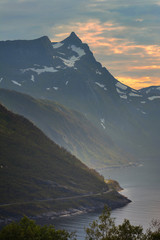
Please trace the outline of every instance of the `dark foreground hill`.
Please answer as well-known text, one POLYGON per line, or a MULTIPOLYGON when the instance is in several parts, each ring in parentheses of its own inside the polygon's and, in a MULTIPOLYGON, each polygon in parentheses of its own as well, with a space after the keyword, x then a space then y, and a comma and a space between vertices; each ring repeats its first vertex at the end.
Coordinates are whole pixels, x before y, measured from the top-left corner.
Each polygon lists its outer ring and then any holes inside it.
POLYGON ((49 139, 36 127, 30 122, 24 118, 10 112, 0 105, 0 197, 0 217, 15 215, 14 216, 26 214, 37 215, 45 212, 58 211, 76 207, 97 206, 104 205, 104 203, 108 203, 113 207, 125 205, 129 201, 115 192, 109 192, 100 195, 98 194, 108 191, 108 187, 102 176, 87 167, 76 158, 65 150, 54 143, 49 139))

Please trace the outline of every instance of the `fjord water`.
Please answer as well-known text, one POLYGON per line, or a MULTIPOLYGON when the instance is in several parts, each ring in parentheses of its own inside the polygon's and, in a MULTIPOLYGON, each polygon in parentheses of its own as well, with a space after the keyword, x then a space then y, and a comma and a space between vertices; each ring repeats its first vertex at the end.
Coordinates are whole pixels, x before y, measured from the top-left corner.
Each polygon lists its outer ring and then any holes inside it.
MULTIPOLYGON (((109 169, 105 169, 101 170, 101 174, 106 178, 116 179, 124 189, 121 193, 133 201, 126 206, 112 211, 112 217, 116 218, 116 224, 120 224, 126 218, 130 220, 132 224, 137 225, 143 225, 144 229, 148 228, 150 223, 152 219, 160 219, 160 165, 160 159, 145 159, 143 162, 141 159, 141 163, 135 167, 130 167, 109 169)), ((85 239, 84 227, 88 227, 89 223, 98 218, 101 212, 84 214, 71 217, 62 218, 53 222, 57 228, 64 228, 70 231, 76 231, 79 240, 85 239)))

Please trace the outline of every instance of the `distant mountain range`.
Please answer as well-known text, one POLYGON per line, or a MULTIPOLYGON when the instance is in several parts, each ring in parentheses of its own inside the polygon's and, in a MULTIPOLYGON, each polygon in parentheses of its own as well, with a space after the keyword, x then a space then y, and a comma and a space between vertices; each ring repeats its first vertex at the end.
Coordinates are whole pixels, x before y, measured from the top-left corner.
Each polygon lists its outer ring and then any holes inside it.
POLYGON ((111 138, 97 128, 83 115, 77 111, 68 109, 62 105, 51 101, 41 99, 37 100, 32 97, 28 95, 24 94, 11 90, 4 89, 0 89, 0 102, 4 105, 10 110, 14 112, 22 115, 30 120, 38 127, 51 139, 61 146, 62 146, 80 159, 86 164, 90 167, 101 168, 107 166, 113 166, 128 165, 132 158, 118 147, 111 139, 111 138))
MULTIPOLYGON (((35 98, 53 101, 63 105, 66 107, 77 111, 84 115, 93 125, 101 131, 102 135, 106 135, 106 143, 108 143, 108 136, 114 145, 112 146, 117 146, 135 157, 158 156, 160 155, 159 143, 160 139, 160 127, 159 123, 160 115, 159 107, 160 101, 160 87, 151 87, 139 90, 135 90, 119 82, 98 62, 95 59, 87 44, 82 43, 82 42, 73 31, 70 36, 64 40, 60 42, 53 43, 45 36, 35 40, 26 40, 4 41, 0 41, 0 67, 1 71, 0 80, 0 87, 6 89, 13 90, 30 95, 35 98)), ((57 142, 60 143, 60 141, 57 136, 57 142)), ((24 114, 25 110, 19 113, 24 114)), ((93 159, 97 161, 97 156, 93 159)))
POLYGON ((0 104, 0 160, 0 217, 21 214, 37 215, 46 212, 64 210, 71 208, 96 208, 96 206, 103 206, 106 202, 112 207, 123 206, 130 201, 115 191, 110 191, 102 176, 92 169, 88 168, 85 164, 92 168, 127 166, 140 158, 160 156, 159 142, 160 138, 160 87, 153 86, 138 90, 133 89, 123 84, 113 77, 110 72, 95 59, 87 44, 84 44, 73 31, 70 36, 61 42, 51 42, 46 36, 33 40, 0 41, 0 104), (24 116, 20 116, 13 113, 17 113, 24 116))

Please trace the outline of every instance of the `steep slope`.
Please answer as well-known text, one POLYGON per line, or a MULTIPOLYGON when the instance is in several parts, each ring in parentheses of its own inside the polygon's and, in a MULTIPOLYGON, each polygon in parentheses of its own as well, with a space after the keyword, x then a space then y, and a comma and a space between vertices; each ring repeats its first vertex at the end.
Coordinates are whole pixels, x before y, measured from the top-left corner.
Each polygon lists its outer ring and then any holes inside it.
MULTIPOLYGON (((66 150, 60 147, 47 138, 43 133, 30 122, 24 118, 7 111, 4 107, 0 106, 1 128, 1 163, 2 167, 1 174, 2 179, 6 178, 8 182, 9 177, 16 179, 17 175, 25 179, 25 176, 29 181, 34 182, 38 178, 42 180, 58 182, 60 184, 68 186, 66 187, 72 186, 71 189, 74 189, 74 192, 88 191, 91 190, 96 191, 101 188, 106 187, 103 181, 103 179, 100 175, 91 173, 89 169, 77 159, 66 151, 66 150), (3 172, 4 176, 2 178, 3 172)), ((4 185, 4 180, 0 183, 4 185)), ((51 193, 56 196, 56 192, 51 193)), ((12 201, 11 197, 7 200, 12 201)), ((35 193, 33 192, 29 198, 35 193)), ((33 186, 31 183, 31 189, 33 186)), ((1 199, 2 202, 2 196, 1 199)))
MULTIPOLYGON (((31 214, 48 211, 56 210, 57 204, 62 201, 60 209, 72 207, 74 206, 72 199, 73 196, 80 196, 86 194, 90 195, 108 190, 108 186, 104 181, 103 177, 83 164, 77 159, 62 148, 61 148, 46 137, 42 132, 26 119, 10 112, 0 105, 0 168, 0 216, 12 213, 18 214, 19 213, 23 214, 29 211, 31 214), (71 203, 67 203, 67 207, 63 199, 70 199, 71 203), (55 203, 56 197, 58 201, 55 203), (50 205, 47 204, 49 200, 50 205)), ((107 197, 104 197, 102 202, 106 200, 107 202, 107 197)), ((79 206, 81 205, 76 198, 79 206)))
POLYGON ((125 165, 129 164, 129 159, 131 162, 131 157, 119 149, 107 135, 102 132, 97 128, 81 114, 63 107, 62 105, 48 101, 42 100, 37 100, 27 95, 23 94, 17 92, 4 89, 0 89, 0 102, 13 112, 20 114, 27 118, 33 122, 50 138, 61 146, 65 147, 66 149, 79 158, 86 164, 91 167, 98 168, 109 166, 117 166, 125 164, 125 165))
MULTIPOLYGON (((119 82, 99 63, 95 59, 87 44, 82 43, 75 33, 71 33, 69 37, 58 43, 51 43, 47 36, 36 40, 24 41, 12 41, 0 42, 0 50, 2 53, 0 60, 1 73, 0 80, 0 87, 14 90, 26 93, 38 98, 53 100, 57 102, 82 113, 97 127, 106 134, 110 136, 112 140, 125 150, 133 153, 138 156, 151 153, 159 155, 159 147, 153 144, 154 136, 152 132, 152 124, 157 116, 157 112, 153 114, 152 110, 156 104, 159 110, 159 103, 160 99, 152 100, 153 94, 148 98, 145 91, 137 91, 119 82)), ((157 135, 156 140, 160 140, 157 135)), ((154 125, 155 129, 159 127, 154 125)))

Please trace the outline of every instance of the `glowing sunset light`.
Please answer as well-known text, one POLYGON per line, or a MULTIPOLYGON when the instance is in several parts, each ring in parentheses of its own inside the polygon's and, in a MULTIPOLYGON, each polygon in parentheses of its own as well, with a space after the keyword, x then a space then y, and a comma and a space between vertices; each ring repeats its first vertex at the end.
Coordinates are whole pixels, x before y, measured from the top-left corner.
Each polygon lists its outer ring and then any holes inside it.
POLYGON ((137 69, 141 70, 145 69, 143 70, 148 69, 160 69, 160 65, 152 65, 148 66, 135 66, 130 68, 132 69, 136 69, 139 70, 137 69))
POLYGON ((127 85, 140 81, 138 86, 143 86, 141 80, 145 80, 147 75, 150 79, 149 83, 144 82, 144 86, 155 85, 160 84, 160 45, 159 41, 160 37, 160 0, 155 0, 131 1, 125 0, 121 1, 117 0, 112 1, 104 0, 83 0, 79 1, 71 0, 63 0, 59 1, 53 0, 40 1, 36 0, 0 0, 0 15, 2 19, 1 23, 0 34, 1 40, 30 39, 35 39, 46 34, 52 42, 60 42, 69 36, 71 32, 75 32, 83 43, 87 43, 94 54, 95 58, 115 76, 119 76, 124 79, 127 85), (126 78, 123 76, 129 76, 126 78))
POLYGON ((130 86, 132 88, 137 90, 143 88, 153 85, 152 83, 154 79, 154 84, 155 86, 159 86, 160 85, 159 78, 151 78, 147 76, 145 77, 136 78, 126 77, 127 76, 121 77, 117 76, 116 79, 126 85, 130 86))

